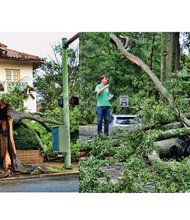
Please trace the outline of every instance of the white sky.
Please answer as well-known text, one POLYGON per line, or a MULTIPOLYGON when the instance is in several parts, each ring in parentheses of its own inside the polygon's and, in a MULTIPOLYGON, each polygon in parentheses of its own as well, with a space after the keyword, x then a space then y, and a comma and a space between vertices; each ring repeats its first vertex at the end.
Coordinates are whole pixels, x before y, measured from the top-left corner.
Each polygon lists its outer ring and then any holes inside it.
MULTIPOLYGON (((41 57, 41 58, 50 56, 53 57, 53 54, 51 45, 55 45, 59 43, 63 37, 70 38, 77 33, 75 32, 0 32, 0 42, 8 46, 9 49, 17 50, 18 51, 27 53, 41 57)), ((72 48, 77 46, 79 44, 79 40, 78 39, 75 41, 70 45, 72 48)))

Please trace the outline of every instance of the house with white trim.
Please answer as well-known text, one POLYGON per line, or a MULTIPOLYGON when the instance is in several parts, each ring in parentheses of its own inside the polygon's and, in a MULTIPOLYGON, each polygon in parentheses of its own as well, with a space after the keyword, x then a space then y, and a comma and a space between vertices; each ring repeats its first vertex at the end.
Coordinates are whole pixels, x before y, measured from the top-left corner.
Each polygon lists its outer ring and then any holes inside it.
POLYGON ((0 44, 0 94, 9 92, 11 86, 18 84, 22 86, 27 89, 28 96, 27 100, 24 101, 24 107, 30 112, 36 112, 36 92, 34 88, 33 87, 33 71, 41 66, 43 62, 43 60, 37 56, 25 53, 10 49, 5 45, 1 43, 0 44))

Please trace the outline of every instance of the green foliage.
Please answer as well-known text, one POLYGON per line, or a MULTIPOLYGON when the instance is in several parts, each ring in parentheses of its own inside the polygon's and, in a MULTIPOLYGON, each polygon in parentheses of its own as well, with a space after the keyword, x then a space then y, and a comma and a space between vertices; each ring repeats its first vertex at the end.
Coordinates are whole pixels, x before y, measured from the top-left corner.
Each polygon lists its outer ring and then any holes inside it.
POLYGON ((152 97, 144 99, 141 102, 140 109, 138 113, 139 117, 140 117, 143 124, 153 124, 157 127, 159 128, 161 125, 166 124, 170 122, 175 118, 175 114, 173 110, 168 106, 161 104, 157 101, 156 101, 155 97, 152 97))
POLYGON ((14 128, 14 137, 17 150, 18 149, 29 150, 34 149, 38 149, 40 148, 39 144, 34 135, 32 131, 33 130, 37 133, 41 140, 44 146, 42 152, 43 153, 46 155, 47 153, 52 151, 52 134, 48 132, 47 131, 43 126, 36 122, 27 120, 26 122, 31 129, 26 128, 23 126, 18 126, 14 128))
POLYGON ((74 162, 78 162, 79 160, 79 154, 80 142, 78 138, 76 142, 75 141, 71 142, 71 160, 74 162))
POLYGON ((189 104, 186 99, 190 97, 190 75, 186 68, 184 68, 180 71, 179 71, 171 76, 171 79, 165 82, 164 84, 169 91, 170 93, 173 97, 174 101, 174 105, 183 112, 189 112, 189 104))
MULTIPOLYGON (((63 108, 58 107, 58 99, 63 97, 63 88, 62 77, 63 73, 61 63, 61 45, 57 45, 53 48, 55 56, 54 59, 48 60, 50 59, 45 59, 45 61, 41 68, 42 72, 35 71, 35 79, 34 84, 36 88, 37 86, 37 91, 43 101, 42 102, 42 107, 41 111, 45 114, 45 116, 59 121, 63 121, 63 108)), ((69 90, 70 96, 74 95, 79 97, 79 85, 78 68, 78 64, 77 51, 72 49, 68 49, 68 61, 69 83, 69 90)), ((70 107, 70 125, 71 137, 76 139, 78 137, 79 115, 79 111, 78 107, 70 107)))
POLYGON ((179 163, 175 161, 162 163, 154 162, 151 167, 142 160, 137 158, 133 157, 125 164, 125 170, 123 176, 119 180, 115 187, 116 191, 121 192, 143 192, 166 193, 189 192, 190 184, 189 185, 190 175, 190 166, 187 160, 184 160, 179 163))
POLYGON ((118 144, 118 149, 114 157, 115 158, 119 161, 124 161, 132 155, 137 155, 135 156, 143 158, 154 149, 153 142, 152 138, 149 136, 148 138, 145 133, 141 131, 136 131, 138 132, 130 133, 120 137, 117 144, 118 144))
POLYGON ((124 168, 125 168, 124 172, 122 176, 119 180, 115 186, 115 191, 118 192, 126 192, 130 193, 133 192, 138 193, 143 192, 147 192, 145 186, 147 183, 151 183, 151 174, 147 165, 142 158, 137 157, 134 155, 132 155, 132 156, 128 158, 124 168))
POLYGON ((86 148, 92 149, 87 157, 80 160, 80 192, 134 192, 132 193, 149 192, 163 193, 170 192, 189 192, 190 184, 190 165, 188 159, 184 159, 179 162, 175 161, 175 160, 167 162, 155 162, 150 164, 146 159, 147 154, 153 151, 153 141, 150 136, 142 132, 128 134, 116 139, 112 137, 108 138, 95 139, 86 144, 86 148), (117 164, 119 161, 123 163, 124 171, 120 175, 117 182, 113 183, 107 173, 103 168, 107 165, 113 164, 117 164), (108 156, 112 156, 113 158, 110 162, 107 158, 108 156))
POLYGON ((112 156, 116 153, 116 149, 114 148, 113 144, 110 140, 110 138, 102 136, 101 138, 97 138, 87 144, 87 148, 92 149, 90 153, 98 159, 104 159, 108 156, 112 156))
POLYGON ((76 138, 78 138, 79 122, 79 115, 80 117, 79 108, 77 107, 71 107, 70 110, 70 132, 75 134, 76 138))
POLYGON ((189 97, 190 95, 190 90, 189 86, 190 80, 190 75, 186 68, 181 69, 183 70, 177 72, 177 73, 171 75, 171 78, 165 82, 163 83, 170 92, 174 98, 175 99, 179 98, 180 97, 189 97))
POLYGON ((28 129, 23 126, 20 126, 14 129, 14 136, 16 148, 20 150, 34 150, 39 149, 39 144, 35 138, 33 132, 29 129, 28 129))
MULTIPOLYGON (((54 111, 55 107, 59 104, 57 104, 58 98, 64 97, 63 96, 63 86, 62 77, 63 73, 61 63, 61 45, 57 45, 53 48, 55 56, 55 57, 50 60, 46 58, 44 63, 41 67, 42 71, 43 72, 35 71, 34 77, 35 77, 34 85, 37 89, 37 91, 40 96, 45 102, 42 103, 43 108, 42 109, 43 112, 47 111, 46 110, 50 111, 54 111)), ((79 84, 78 69, 77 52, 72 49, 68 49, 68 65, 69 79, 69 83, 70 95, 78 95, 79 93, 79 84)))
MULTIPOLYGON (((126 93, 129 97, 129 107, 126 112, 136 114, 140 109, 145 110, 142 106, 145 104, 142 100, 152 97, 155 101, 154 106, 155 114, 151 119, 159 126, 162 122, 170 119, 173 115, 171 109, 164 110, 165 106, 161 104, 159 105, 158 101, 160 98, 158 92, 153 84, 146 74, 136 65, 132 64, 124 57, 119 54, 114 45, 110 42, 109 33, 82 33, 80 39, 80 76, 81 86, 80 90, 81 100, 81 115, 80 124, 93 123, 96 118, 96 114, 90 113, 96 109, 96 101, 94 91, 95 86, 99 83, 99 77, 103 72, 109 76, 111 85, 110 91, 114 96, 112 103, 112 112, 117 113, 121 111, 121 109, 118 105, 119 101, 119 96, 126 93)), ((142 60, 149 66, 151 62, 151 68, 158 78, 160 78, 160 63, 161 41, 161 33, 142 33, 115 33, 115 35, 119 37, 120 35, 129 37, 129 44, 127 50, 142 60)), ((189 76, 189 55, 181 54, 181 70, 173 75, 168 82, 163 83, 172 95, 175 101, 175 106, 182 111, 188 111, 188 106, 185 101, 180 98, 186 98, 190 96, 189 76)), ((184 32, 184 45, 189 43, 189 34, 184 32)))
MULTIPOLYGON (((119 112, 118 101, 119 95, 126 94, 129 96, 129 106, 127 113, 137 114, 143 124, 151 124, 155 129, 145 132, 141 131, 115 134, 113 136, 94 139, 82 147, 88 149, 89 152, 86 157, 81 160, 80 187, 80 192, 185 192, 189 192, 190 168, 189 160, 184 159, 179 162, 172 160, 165 162, 159 162, 150 163, 147 159, 147 154, 152 152, 155 147, 153 143, 153 136, 157 135, 163 128, 162 124, 167 124, 177 119, 173 108, 166 103, 159 95, 150 79, 135 65, 132 64, 118 53, 113 45, 109 41, 109 33, 83 33, 80 41, 81 49, 81 55, 80 75, 82 83, 81 89, 82 103, 81 112, 85 111, 83 115, 81 124, 91 121, 93 122, 92 113, 88 114, 87 108, 95 110, 96 102, 94 92, 95 85, 98 84, 99 74, 106 73, 111 80, 110 92, 115 95, 112 101, 112 109, 114 113, 119 112), (105 164, 109 163, 110 157, 113 164, 122 163, 124 170, 121 174, 116 183, 113 183, 104 169, 105 164)), ((160 77, 160 55, 161 35, 158 33, 114 33, 117 35, 130 36, 128 51, 141 59, 149 65, 152 46, 153 46, 152 69, 159 79, 160 77), (151 44, 154 39, 154 45, 151 44)), ((190 97, 190 88, 189 84, 190 80, 190 63, 189 55, 181 53, 180 70, 174 74, 170 74, 170 79, 163 84, 172 96, 173 100, 172 105, 184 113, 189 112, 189 104, 186 99, 190 97)), ((184 33, 183 46, 189 50, 189 33, 184 33)))
MULTIPOLYGON (((140 131, 134 133, 129 133, 125 135, 115 135, 108 137, 95 138, 95 139, 85 144, 87 145, 82 148, 90 149, 90 151, 87 158, 80 160, 80 192, 115 192, 119 191, 119 186, 113 184, 110 179, 102 168, 104 165, 109 164, 108 157, 113 156, 113 161, 118 162, 123 162, 127 165, 131 158, 136 158, 135 164, 139 162, 137 161, 141 161, 141 167, 136 168, 140 170, 142 167, 142 161, 144 161, 144 157, 154 149, 153 144, 153 140, 149 137, 148 139, 144 132, 140 131), (101 181, 103 177, 103 182, 101 181)), ((134 179, 131 178, 131 180, 134 184, 134 179)))
POLYGON ((189 192, 190 186, 190 166, 189 162, 185 159, 184 160, 180 162, 181 163, 175 161, 168 163, 164 163, 160 164, 156 163, 153 164, 153 169, 155 173, 154 177, 155 187, 156 185, 155 191, 158 192, 184 192, 189 192))
POLYGON ((94 123, 96 116, 96 108, 95 106, 92 108, 87 107, 87 104, 84 108, 84 106, 80 106, 80 113, 79 111, 80 116, 79 121, 80 125, 90 124, 94 123))
POLYGON ((105 165, 105 162, 101 160, 95 160, 92 158, 88 158, 90 159, 80 159, 80 183, 79 190, 81 193, 86 192, 97 192, 95 193, 104 192, 114 192, 113 184, 112 184, 110 180, 102 170, 100 166, 105 165))
POLYGON ((15 109, 15 110, 19 110, 23 108, 24 108, 24 100, 28 98, 27 89, 27 87, 23 88, 22 87, 20 83, 15 83, 17 84, 13 84, 11 88, 10 86, 10 91, 7 93, 5 93, 1 94, 0 98, 5 100, 5 101, 11 105, 11 107, 15 109))
MULTIPOLYGON (((130 106, 134 107, 128 111, 133 112, 137 106, 138 108, 138 103, 143 97, 153 95, 158 95, 152 83, 148 78, 136 65, 132 64, 124 57, 119 54, 115 47, 111 42, 109 37, 110 33, 82 33, 80 37, 80 79, 81 83, 80 90, 81 117, 80 124, 93 123, 96 115, 91 113, 92 109, 95 113, 96 105, 95 92, 94 94, 95 87, 99 82, 99 76, 104 73, 108 75, 110 79, 110 85, 111 83, 110 91, 114 96, 112 103, 112 109, 114 113, 119 111, 118 105, 119 95, 127 94, 130 98, 130 106), (137 97, 138 94, 138 101, 134 103, 133 99, 137 97)), ((128 51, 140 58, 146 63, 149 63, 152 44, 153 33, 114 33, 117 35, 129 36, 129 44, 128 51)), ((160 34, 154 33, 155 40, 154 43, 154 51, 152 59, 152 70, 159 74, 160 70, 160 34)))
MULTIPOLYGON (((62 159, 59 159, 56 152, 55 154, 52 150, 52 133, 47 131, 43 126, 36 122, 32 122, 28 120, 27 121, 28 125, 34 130, 36 131, 40 138, 44 146, 43 145, 43 149, 41 149, 42 152, 48 161, 61 161, 62 163, 62 159)), ((78 162, 79 160, 79 140, 75 140, 75 139, 71 141, 71 158, 73 162, 78 162)), ((33 139, 33 135, 31 138, 31 136, 25 141, 27 142, 29 146, 29 142, 32 137, 33 139)), ((39 144, 37 144, 37 145, 39 149, 39 144)), ((31 132, 30 129, 29 131, 31 132)))
POLYGON ((42 125, 36 122, 27 120, 27 123, 30 127, 31 128, 35 131, 36 131, 36 132, 40 138, 44 146, 43 150, 44 152, 48 151, 52 149, 52 133, 48 132, 47 131, 42 125))

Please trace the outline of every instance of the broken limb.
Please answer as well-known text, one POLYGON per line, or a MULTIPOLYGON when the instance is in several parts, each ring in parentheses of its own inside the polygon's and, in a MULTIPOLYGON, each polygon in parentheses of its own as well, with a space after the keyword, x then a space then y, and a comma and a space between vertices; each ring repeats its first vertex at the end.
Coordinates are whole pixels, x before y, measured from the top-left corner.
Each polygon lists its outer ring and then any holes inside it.
POLYGON ((134 64, 138 65, 146 74, 153 82, 158 91, 164 98, 167 102, 174 110, 181 123, 183 123, 184 126, 186 126, 190 127, 190 122, 176 106, 174 100, 172 96, 168 91, 162 84, 158 78, 152 71, 142 60, 128 52, 123 45, 120 39, 117 38, 114 34, 110 34, 110 37, 112 41, 117 47, 117 48, 122 55, 123 55, 130 61, 134 64))

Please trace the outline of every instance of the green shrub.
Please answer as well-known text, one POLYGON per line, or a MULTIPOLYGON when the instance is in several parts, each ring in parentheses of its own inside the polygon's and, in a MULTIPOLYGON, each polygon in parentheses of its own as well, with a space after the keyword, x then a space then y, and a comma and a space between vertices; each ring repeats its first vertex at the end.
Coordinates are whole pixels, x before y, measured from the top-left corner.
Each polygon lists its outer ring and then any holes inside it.
POLYGON ((14 128, 14 136, 16 147, 19 150, 34 150, 39 149, 40 146, 39 146, 38 142, 34 136, 33 132, 29 129, 28 129, 21 125, 21 126, 14 128))
POLYGON ((79 139, 75 142, 71 142, 71 158, 72 162, 78 162, 79 160, 79 153, 80 143, 79 139))

